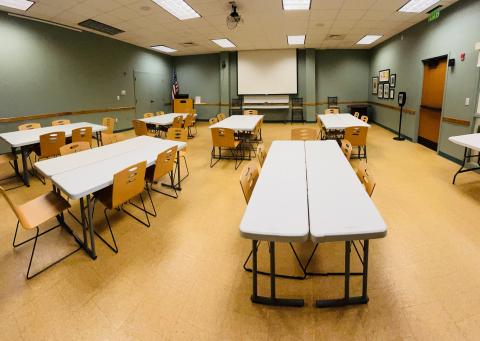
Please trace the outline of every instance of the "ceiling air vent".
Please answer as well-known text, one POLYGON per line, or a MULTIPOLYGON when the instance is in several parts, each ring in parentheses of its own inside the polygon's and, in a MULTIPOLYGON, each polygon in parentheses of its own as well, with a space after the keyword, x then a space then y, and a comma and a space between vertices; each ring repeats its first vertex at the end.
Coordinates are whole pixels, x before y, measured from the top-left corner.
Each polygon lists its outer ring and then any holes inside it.
POLYGON ((327 34, 326 40, 343 40, 345 39, 345 35, 335 34, 329 34, 328 36, 327 34))
POLYGON ((184 47, 191 47, 200 46, 197 43, 193 42, 186 42, 179 44, 184 47))
POLYGON ((88 19, 80 23, 77 25, 87 28, 111 35, 115 35, 124 32, 124 31, 114 27, 108 25, 97 21, 92 19, 88 19))

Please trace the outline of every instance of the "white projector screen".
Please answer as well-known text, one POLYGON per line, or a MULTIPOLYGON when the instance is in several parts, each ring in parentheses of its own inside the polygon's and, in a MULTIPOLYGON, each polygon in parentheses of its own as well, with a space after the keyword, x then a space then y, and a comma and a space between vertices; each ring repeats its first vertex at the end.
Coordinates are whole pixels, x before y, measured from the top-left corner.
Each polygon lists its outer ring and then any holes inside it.
POLYGON ((276 94, 297 94, 297 52, 293 49, 269 50, 238 51, 238 64, 237 69, 238 91, 238 95, 252 95, 259 94, 263 95, 276 94))

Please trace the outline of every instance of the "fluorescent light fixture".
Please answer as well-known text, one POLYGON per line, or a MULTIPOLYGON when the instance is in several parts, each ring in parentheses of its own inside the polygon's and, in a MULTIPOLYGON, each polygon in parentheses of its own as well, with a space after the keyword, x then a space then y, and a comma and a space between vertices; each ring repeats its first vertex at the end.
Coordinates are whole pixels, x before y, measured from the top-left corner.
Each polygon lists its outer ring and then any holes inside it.
POLYGON ((381 38, 384 35, 366 35, 355 44, 363 45, 367 45, 372 43, 381 38))
POLYGON ((304 45, 305 43, 305 35, 290 35, 288 36, 287 37, 287 41, 289 45, 304 45))
POLYGON ((29 9, 35 2, 34 1, 24 0, 0 0, 0 6, 2 6, 16 9, 25 11, 29 9))
POLYGON ((283 9, 287 11, 292 10, 309 10, 310 8, 311 0, 282 0, 283 2, 283 9))
POLYGON ((160 6, 168 12, 180 20, 186 20, 200 17, 200 14, 199 14, 183 0, 151 0, 160 6))
POLYGON ((174 49, 163 45, 157 45, 155 46, 151 46, 152 49, 163 52, 168 53, 172 53, 178 51, 174 49))
POLYGON ((411 0, 408 2, 397 11, 401 12, 414 13, 418 13, 422 12, 433 5, 439 2, 441 0, 411 0))
POLYGON ((211 41, 223 48, 235 48, 236 46, 236 45, 232 43, 229 39, 223 38, 221 39, 212 39, 211 41))

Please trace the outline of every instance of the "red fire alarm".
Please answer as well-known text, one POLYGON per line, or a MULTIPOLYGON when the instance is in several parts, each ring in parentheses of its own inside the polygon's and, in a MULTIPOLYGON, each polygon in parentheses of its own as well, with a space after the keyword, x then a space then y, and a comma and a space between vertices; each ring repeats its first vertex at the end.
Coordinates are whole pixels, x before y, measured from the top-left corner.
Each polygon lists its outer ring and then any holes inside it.
POLYGON ((462 52, 460 55, 460 60, 463 61, 465 60, 465 52, 462 52))

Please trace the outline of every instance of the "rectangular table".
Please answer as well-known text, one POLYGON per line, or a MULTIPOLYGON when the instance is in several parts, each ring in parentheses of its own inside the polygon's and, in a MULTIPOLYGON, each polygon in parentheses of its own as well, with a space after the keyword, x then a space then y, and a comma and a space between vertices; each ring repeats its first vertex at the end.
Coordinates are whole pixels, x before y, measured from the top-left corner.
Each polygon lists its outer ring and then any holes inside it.
POLYGON ((345 276, 345 297, 339 300, 317 301, 317 307, 362 303, 367 303, 368 248, 370 239, 381 238, 386 235, 387 228, 377 209, 366 192, 348 161, 335 141, 277 141, 273 142, 240 225, 240 233, 242 237, 252 240, 253 267, 253 289, 252 302, 272 305, 303 306, 303 300, 291 300, 275 298, 275 242, 301 242, 310 238, 317 244, 303 270, 307 274, 307 268, 317 249, 318 243, 333 241, 346 241, 345 258, 345 273, 339 273, 345 276), (270 243, 270 259, 271 297, 257 296, 257 244, 260 239, 270 243), (349 294, 350 272, 350 256, 351 246, 353 240, 363 240, 363 283, 362 296, 351 298, 349 294))
POLYGON ((350 127, 354 127, 358 126, 363 127, 370 127, 370 125, 364 122, 352 115, 347 113, 340 114, 320 114, 316 116, 320 119, 326 130, 343 130, 350 127))
MULTIPOLYGON (((159 126, 163 126, 163 127, 172 125, 175 118, 179 116, 180 116, 184 119, 187 117, 188 113, 169 113, 167 114, 161 115, 145 118, 140 119, 140 121, 142 121, 148 124, 159 126)), ((194 116, 197 117, 196 113, 194 116)))
MULTIPOLYGON (((107 187, 113 183, 114 174, 133 164, 143 161, 147 161, 147 166, 155 165, 158 154, 176 145, 180 151, 186 147, 186 142, 164 140, 147 136, 140 136, 132 139, 116 143, 121 148, 113 148, 109 145, 100 147, 94 149, 39 162, 34 165, 43 174, 50 177, 54 187, 66 194, 71 199, 79 199, 84 239, 84 247, 92 258, 96 258, 94 238, 94 229, 92 213, 91 197, 94 192, 107 187), (90 247, 88 246, 87 231, 90 230, 90 247), (86 217, 84 213, 86 209, 88 213, 86 217)), ((178 171, 178 178, 180 181, 180 175, 178 171)))
MULTIPOLYGON (((65 137, 71 137, 72 133, 72 130, 79 128, 88 127, 92 127, 92 132, 96 134, 97 141, 101 140, 100 133, 108 128, 102 125, 93 124, 86 122, 80 122, 65 125, 45 127, 34 129, 10 132, 0 134, 0 138, 10 145, 13 154, 16 154, 19 149, 22 156, 23 173, 22 178, 25 185, 29 187, 29 181, 26 161, 31 150, 34 146, 40 143, 40 136, 47 133, 56 132, 65 132, 65 137)), ((16 174, 20 176, 20 174, 17 161, 15 159, 14 164, 16 174)))
POLYGON ((210 128, 222 128, 231 129, 237 132, 250 132, 254 131, 257 126, 264 116, 262 115, 235 115, 227 118, 221 121, 210 126, 210 128))
POLYGON ((466 172, 480 170, 480 133, 475 133, 473 134, 469 134, 449 137, 449 141, 456 144, 464 147, 464 156, 462 164, 460 168, 454 176, 452 183, 455 184, 456 178, 458 174, 466 172), (477 158, 477 164, 479 164, 479 167, 465 168, 467 161, 471 161, 472 158, 477 158), (468 152, 469 148, 471 150, 477 151, 477 153, 468 152))

